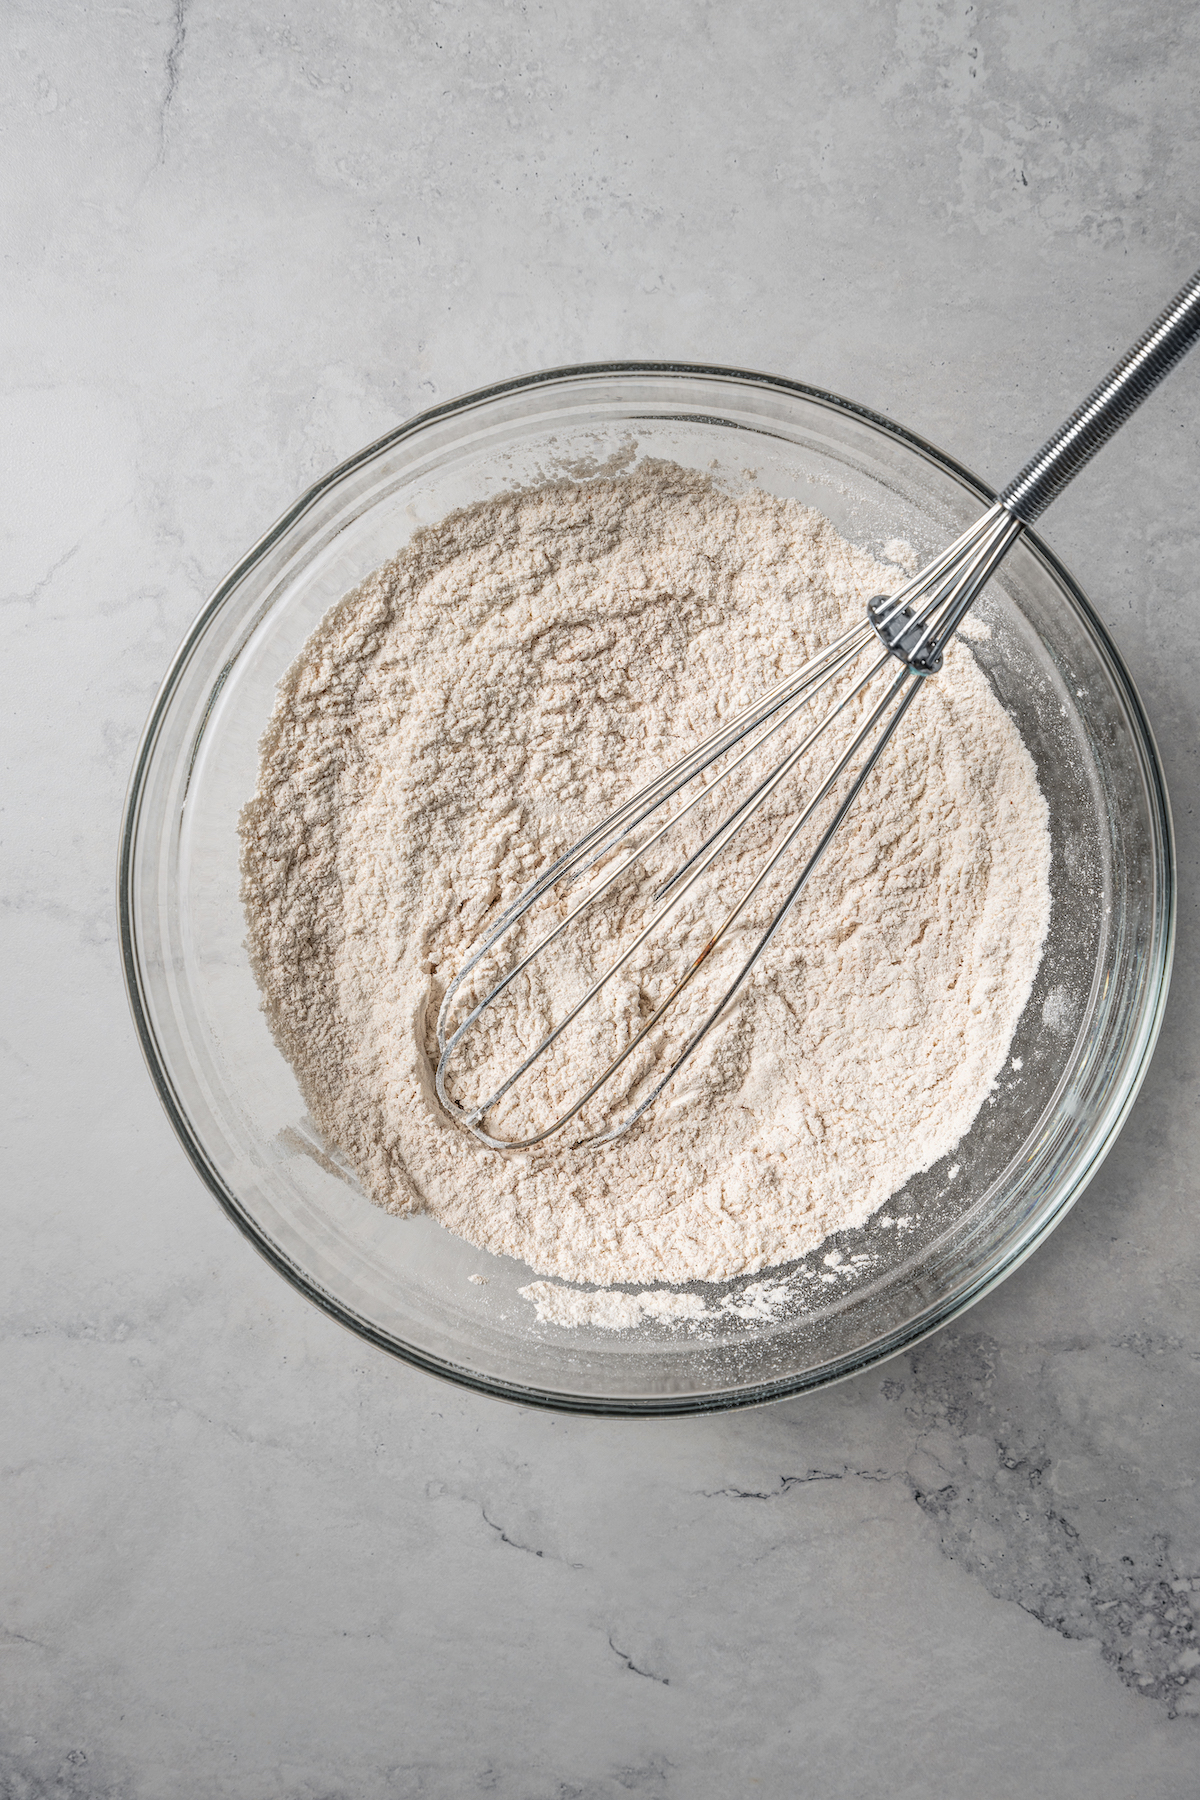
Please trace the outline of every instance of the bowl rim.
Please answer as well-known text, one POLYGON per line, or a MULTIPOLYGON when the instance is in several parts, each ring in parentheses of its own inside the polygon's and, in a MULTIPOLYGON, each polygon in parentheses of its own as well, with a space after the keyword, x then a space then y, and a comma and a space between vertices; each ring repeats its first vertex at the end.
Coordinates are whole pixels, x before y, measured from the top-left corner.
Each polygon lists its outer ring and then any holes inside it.
POLYGON ((1170 801, 1158 746, 1140 696, 1113 638, 1076 581, 1035 530, 1025 526, 1023 542, 1079 610, 1140 733, 1137 750, 1162 847, 1162 948, 1152 1006, 1144 1009, 1139 1053, 1102 1133, 1052 1210, 1040 1216, 998 1264, 893 1332, 811 1375, 787 1376, 741 1388, 698 1394, 611 1398, 532 1387, 494 1377, 404 1343, 352 1309, 291 1258, 262 1228, 216 1169, 178 1096, 154 1029, 139 960, 134 891, 141 813, 150 766, 168 710, 197 643, 233 592, 279 541, 348 476, 437 422, 463 416, 516 394, 608 377, 696 378, 749 386, 803 400, 862 423, 921 455, 988 506, 998 494, 961 462, 885 415, 829 390, 779 376, 719 364, 619 360, 551 367, 471 390, 412 416, 337 465, 302 492, 224 576, 197 614, 169 664, 138 742, 121 819, 117 873, 118 927, 123 976, 139 1047, 166 1116, 193 1166, 232 1222, 275 1270, 312 1303, 351 1332, 404 1363, 462 1387, 519 1405, 572 1414, 625 1418, 677 1417, 754 1407, 828 1387, 902 1354, 966 1312, 1016 1270, 1071 1210, 1111 1150, 1142 1086, 1161 1028, 1171 980, 1177 920, 1176 848, 1170 801))

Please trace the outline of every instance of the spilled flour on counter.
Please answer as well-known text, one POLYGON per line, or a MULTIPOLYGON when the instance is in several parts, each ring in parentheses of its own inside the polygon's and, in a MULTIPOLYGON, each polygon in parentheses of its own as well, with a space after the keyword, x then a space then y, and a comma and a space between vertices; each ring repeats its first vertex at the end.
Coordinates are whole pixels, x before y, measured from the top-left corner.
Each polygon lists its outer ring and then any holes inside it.
MULTIPOLYGON (((684 1078, 686 1095, 608 1146, 581 1152, 559 1141, 523 1155, 488 1151, 444 1116, 431 1092, 438 1002, 485 927, 590 822, 841 631, 861 620, 866 599, 903 578, 845 542, 818 511, 762 493, 735 495, 674 465, 649 464, 633 474, 549 485, 473 506, 425 529, 326 616, 283 681, 240 832, 248 943, 267 1018, 323 1137, 350 1162, 371 1199, 394 1214, 425 1210, 470 1243, 572 1283, 666 1285, 759 1272, 808 1253, 834 1232, 862 1224, 910 1179, 955 1148, 990 1093, 1030 991, 1049 917, 1049 833, 1032 759, 966 646, 955 644, 888 746, 859 803, 731 1015, 684 1078)), ((592 1323, 694 1315, 702 1300, 660 1293, 575 1296, 592 1323)), ((499 1062, 563 1004, 550 976, 530 982, 499 1062)), ((539 1309, 565 1306, 542 1281, 524 1291, 539 1309)), ((551 1102, 567 1077, 552 1067, 544 1074, 551 1102)))

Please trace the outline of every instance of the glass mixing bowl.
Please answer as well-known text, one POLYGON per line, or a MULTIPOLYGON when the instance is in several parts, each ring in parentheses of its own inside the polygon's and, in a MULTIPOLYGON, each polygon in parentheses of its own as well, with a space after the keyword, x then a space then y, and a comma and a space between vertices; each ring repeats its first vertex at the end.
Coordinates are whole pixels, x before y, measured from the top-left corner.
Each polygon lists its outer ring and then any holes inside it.
POLYGON ((994 496, 961 467, 897 425, 833 395, 764 376, 717 368, 616 364, 551 371, 472 394, 413 420, 341 466, 303 496, 222 583, 191 629, 157 698, 136 760, 121 837, 120 900, 123 955, 131 1003, 148 1066, 173 1125, 197 1169, 236 1224, 299 1290, 366 1339, 421 1368, 523 1403, 621 1415, 665 1415, 755 1403, 826 1384, 883 1360, 960 1313, 1023 1260, 1075 1201, 1115 1138, 1146 1068, 1165 1003, 1173 935, 1174 861, 1165 782, 1142 706, 1119 656, 1079 588, 1032 533, 1019 541, 976 610, 991 630, 972 647, 1031 750, 1051 813, 1053 916, 1042 965, 1012 1048, 1012 1065, 955 1152, 911 1184, 865 1227, 837 1238, 792 1270, 799 1299, 774 1319, 718 1307, 761 1277, 696 1288, 718 1311, 697 1325, 643 1323, 623 1333, 542 1323, 517 1290, 533 1278, 527 1266, 477 1251, 428 1218, 393 1219, 368 1202, 334 1148, 320 1142, 263 1017, 246 952, 239 894, 237 815, 255 786, 258 743, 280 678, 326 610, 428 522, 498 491, 564 474, 593 479, 646 457, 662 458, 816 505, 851 542, 881 555, 889 539, 906 539, 923 560, 957 535, 994 496))

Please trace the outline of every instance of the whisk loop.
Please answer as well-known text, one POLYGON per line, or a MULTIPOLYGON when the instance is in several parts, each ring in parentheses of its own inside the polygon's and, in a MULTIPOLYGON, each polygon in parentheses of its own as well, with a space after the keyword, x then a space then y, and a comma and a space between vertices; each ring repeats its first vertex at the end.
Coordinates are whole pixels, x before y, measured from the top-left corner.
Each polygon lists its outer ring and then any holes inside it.
POLYGON ((726 1014, 815 872, 924 680, 941 669, 947 645, 1011 545, 1200 337, 1200 280, 1198 273, 1080 407, 969 530, 896 593, 868 601, 867 618, 774 686, 588 830, 505 910, 444 992, 437 1025, 436 1093, 445 1111, 490 1148, 524 1150, 542 1144, 583 1114, 658 1031, 775 876, 785 889, 749 953, 679 1048, 641 1077, 615 1107, 616 1119, 598 1126, 581 1119, 581 1144, 598 1145, 622 1135, 653 1105, 726 1014), (679 922, 688 898, 719 882, 721 860, 789 779, 804 775, 812 788, 779 832, 761 866, 687 965, 651 1003, 648 1015, 574 1099, 538 1129, 505 1138, 488 1129, 488 1119, 620 974, 679 922), (590 914, 682 827, 724 786, 731 793, 740 774, 750 788, 651 891, 652 915, 512 1070, 481 1098, 464 1104, 448 1088, 449 1064, 482 1019, 573 928, 584 930, 590 914), (592 874, 594 883, 489 988, 453 1029, 450 1024, 465 984, 534 910, 592 874), (800 740, 760 774, 763 748, 791 726, 800 740), (809 762, 835 728, 850 736, 847 744, 835 738, 832 768, 813 771, 809 762), (806 730, 802 714, 823 694, 828 710, 806 730))

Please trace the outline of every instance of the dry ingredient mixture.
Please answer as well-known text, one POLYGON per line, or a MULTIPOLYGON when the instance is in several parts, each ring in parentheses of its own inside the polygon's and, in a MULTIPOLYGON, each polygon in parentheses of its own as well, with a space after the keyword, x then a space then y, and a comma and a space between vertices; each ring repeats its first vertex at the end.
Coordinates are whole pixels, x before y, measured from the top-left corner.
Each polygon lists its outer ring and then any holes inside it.
MULTIPOLYGON (((551 484, 470 507, 427 529, 330 612, 283 680, 241 829, 248 942, 267 1017, 321 1133, 349 1159, 371 1199, 394 1214, 424 1209, 469 1242, 570 1282, 647 1284, 649 1295, 572 1295, 541 1281, 526 1290, 543 1317, 621 1327, 645 1317, 696 1317, 696 1299, 662 1292, 664 1284, 732 1278, 806 1255, 832 1233, 865 1222, 910 1178, 954 1149, 992 1090, 1032 984, 1049 918, 1049 829, 1031 757, 966 647, 956 644, 892 741, 847 825, 679 1100, 612 1145, 582 1152, 558 1141, 528 1154, 489 1152, 441 1113, 432 1090, 437 1004, 486 924, 588 823, 861 616, 867 596, 896 587, 901 573, 850 546, 816 510, 754 491, 737 495, 674 465, 648 464, 633 474, 551 484)), ((561 1010, 562 995, 533 989, 534 1022, 561 1010)), ((743 1290, 743 1307, 769 1309, 771 1288, 743 1290)))

